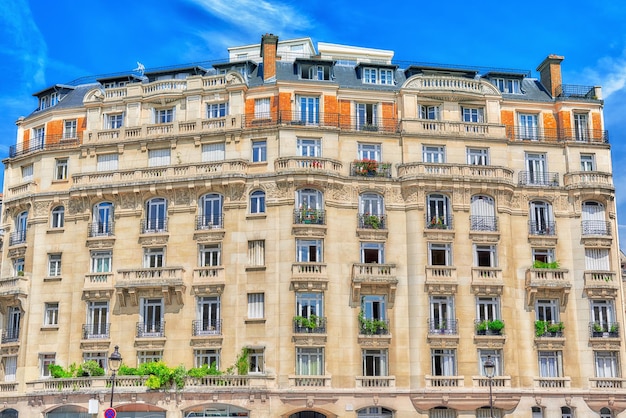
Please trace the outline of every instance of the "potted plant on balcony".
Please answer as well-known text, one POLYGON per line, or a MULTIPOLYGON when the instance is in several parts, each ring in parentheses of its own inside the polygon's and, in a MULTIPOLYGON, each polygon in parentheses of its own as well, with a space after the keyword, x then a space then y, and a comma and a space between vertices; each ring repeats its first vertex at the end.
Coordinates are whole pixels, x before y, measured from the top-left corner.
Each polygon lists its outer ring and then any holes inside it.
POLYGON ((377 174, 378 166, 378 161, 369 159, 365 159, 361 160, 354 160, 354 169, 355 175, 368 176, 374 176, 377 174))
POLYGON ((536 259, 533 263, 533 268, 536 269, 558 269, 560 268, 559 263, 558 261, 546 262, 541 261, 536 259))
POLYGON ((541 337, 546 333, 548 321, 538 320, 536 321, 535 322, 535 333, 536 337, 541 337))
POLYGON ((311 332, 319 326, 319 317, 315 315, 310 315, 309 317, 299 316, 293 317, 296 324, 297 330, 300 332, 304 331, 307 332, 311 332))
POLYGON ((487 331, 488 327, 488 321, 484 320, 479 322, 478 322, 475 327, 477 335, 485 335, 487 331))
POLYGON ((504 329, 504 323, 503 321, 499 319, 495 319, 495 320, 489 322, 487 326, 488 330, 493 334, 496 335, 500 335, 502 332, 503 327, 504 329))
POLYGON ((609 336, 613 337, 617 337, 618 335, 618 324, 616 323, 612 323, 609 327, 609 336))
POLYGON ((597 322, 595 322, 592 327, 593 331, 592 332, 592 336, 595 337, 602 337, 605 331, 605 327, 601 323, 597 322))
POLYGON ((435 217, 432 217, 429 224, 429 228, 432 229, 445 229, 448 227, 447 226, 444 221, 443 217, 439 217, 433 216, 435 217))
POLYGON ((386 321, 379 319, 371 319, 365 318, 363 311, 361 311, 358 318, 359 320, 361 332, 368 335, 381 334, 385 332, 388 328, 386 321))
POLYGON ((381 225, 381 219, 382 218, 377 215, 372 215, 366 212, 363 216, 363 223, 366 228, 380 229, 381 225))
POLYGON ((554 323, 549 323, 547 326, 547 332, 551 334, 551 336, 552 336, 556 337, 561 335, 564 328, 564 326, 562 322, 558 322, 554 323))

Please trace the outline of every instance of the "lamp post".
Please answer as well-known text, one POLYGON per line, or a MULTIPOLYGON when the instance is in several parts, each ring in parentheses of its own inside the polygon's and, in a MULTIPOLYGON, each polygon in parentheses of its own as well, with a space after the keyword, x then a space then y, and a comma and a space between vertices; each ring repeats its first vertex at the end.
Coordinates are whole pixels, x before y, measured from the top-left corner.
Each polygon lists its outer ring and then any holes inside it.
POLYGON ((113 401, 115 382, 116 371, 120 368, 122 361, 122 357, 118 350, 119 346, 116 345, 113 352, 109 358, 108 366, 112 373, 111 378, 111 392, 110 407, 113 408, 113 401))
POLYGON ((486 376, 489 380, 489 397, 490 413, 490 417, 493 418, 493 405, 492 388, 492 384, 493 378, 495 374, 495 363, 491 359, 491 355, 488 355, 486 361, 484 361, 483 366, 484 372, 486 376))

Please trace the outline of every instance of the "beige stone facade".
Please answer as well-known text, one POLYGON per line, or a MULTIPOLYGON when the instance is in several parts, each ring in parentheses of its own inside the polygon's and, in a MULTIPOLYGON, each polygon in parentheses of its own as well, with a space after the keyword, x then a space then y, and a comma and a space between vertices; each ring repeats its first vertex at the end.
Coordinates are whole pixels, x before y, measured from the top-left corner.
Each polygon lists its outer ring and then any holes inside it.
POLYGON ((155 359, 188 369, 212 362, 225 373, 243 351, 245 370, 201 378, 184 377, 184 387, 149 390, 143 377, 117 376, 113 403, 120 417, 247 416, 260 417, 490 417, 490 383, 493 395, 493 417, 619 417, 626 406, 623 330, 624 312, 610 152, 600 88, 561 84, 561 57, 551 55, 539 67, 541 83, 528 72, 417 65, 395 66, 392 52, 321 43, 316 54, 309 38, 287 41, 266 34, 261 45, 232 48, 230 61, 210 68, 194 67, 141 72, 49 88, 37 94, 39 109, 18 121, 17 141, 5 162, 2 268, 0 283, 2 381, 0 388, 0 417, 103 416, 112 396, 108 377, 51 378, 48 364, 68 365, 92 359, 105 366, 115 345, 129 368, 155 359), (487 378, 483 367, 486 360, 495 364, 495 377, 487 378))

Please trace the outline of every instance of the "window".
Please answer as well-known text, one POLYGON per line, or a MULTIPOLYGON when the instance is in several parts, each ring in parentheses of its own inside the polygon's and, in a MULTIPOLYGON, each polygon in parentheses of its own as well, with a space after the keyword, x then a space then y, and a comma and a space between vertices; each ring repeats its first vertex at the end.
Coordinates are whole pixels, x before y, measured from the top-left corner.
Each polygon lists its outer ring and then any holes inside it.
POLYGON ((101 171, 114 171, 118 169, 118 154, 105 154, 97 156, 97 166, 96 170, 100 172, 101 171))
POLYGON ((33 137, 32 137, 34 144, 34 146, 38 148, 42 148, 44 144, 45 140, 45 126, 41 126, 33 129, 33 137))
POLYGON ((164 248, 144 248, 144 255, 143 268, 159 268, 164 267, 164 260, 165 252, 164 248))
POLYGON ((526 165, 527 171, 525 184, 532 185, 551 185, 552 183, 547 171, 546 154, 530 153, 526 153, 526 165))
POLYGON ((252 241, 248 241, 248 262, 249 266, 265 266, 264 255, 264 248, 265 240, 254 240, 252 241))
POLYGON ((381 264, 385 263, 384 254, 384 243, 380 242, 362 242, 360 246, 361 246, 361 263, 376 263, 381 264))
POLYGON ((50 106, 54 106, 58 103, 60 99, 59 94, 58 92, 52 92, 50 96, 50 106))
POLYGON ((225 159, 225 143, 215 143, 211 144, 202 144, 202 161, 205 162, 217 161, 221 161, 225 159))
POLYGON ((491 349, 479 349, 479 373, 481 376, 485 376, 485 371, 483 366, 489 357, 495 366, 494 372, 494 376, 500 376, 503 374, 502 359, 502 355, 501 350, 491 349))
POLYGON ((312 315, 319 317, 323 317, 323 293, 317 292, 296 292, 296 316, 300 316, 308 318, 312 315))
POLYGON ((519 139, 528 140, 538 140, 538 118, 537 114, 519 114, 519 139))
POLYGON ((595 154, 582 154, 581 152, 580 157, 581 171, 594 171, 596 170, 595 165, 595 154))
POLYGON ((384 200, 383 196, 375 193, 364 193, 359 196, 359 208, 360 212, 359 223, 359 228, 372 228, 376 229, 381 228, 385 229, 386 225, 384 214, 384 200))
POLYGON ((71 120, 65 120, 64 123, 63 138, 66 139, 73 139, 77 137, 77 121, 78 120, 75 119, 71 120))
POLYGON ((67 158, 64 158, 60 159, 56 159, 55 162, 55 166, 54 179, 57 180, 66 180, 68 177, 68 160, 67 158))
POLYGON ((555 235, 555 229, 556 225, 553 216, 552 207, 549 203, 540 201, 532 201, 530 204, 530 211, 529 215, 530 219, 530 235, 555 235))
POLYGON ((324 375, 324 349, 321 347, 316 347, 308 348, 296 347, 296 375, 306 376, 313 375, 324 375))
POLYGON ((362 160, 371 160, 381 162, 381 144, 363 143, 358 143, 357 147, 358 147, 357 151, 358 155, 357 154, 357 159, 362 160))
POLYGON ((469 107, 462 107, 462 120, 465 122, 480 123, 484 123, 484 112, 483 108, 469 107))
POLYGON ((452 262, 451 243, 428 243, 429 257, 429 266, 451 266, 452 262))
POLYGON ((3 356, 4 379, 5 382, 13 382, 16 380, 17 364, 17 356, 3 356))
POLYGON ((2 342, 13 342, 18 341, 19 337, 20 328, 21 312, 20 308, 16 306, 10 306, 7 311, 5 327, 6 331, 2 338, 2 342))
POLYGON ((49 97, 47 96, 45 96, 40 98, 40 102, 39 109, 42 110, 47 108, 48 106, 49 108, 49 97))
POLYGON ((314 125, 319 123, 319 97, 311 97, 299 96, 295 99, 298 107, 297 112, 297 120, 305 124, 310 125, 314 125))
POLYGON ((56 303, 45 303, 44 320, 44 326, 57 326, 58 324, 59 304, 55 302, 56 303))
POLYGON ((387 349, 381 349, 379 350, 363 350, 362 354, 363 360, 363 376, 388 376, 388 353, 387 349))
POLYGON ((500 301, 499 297, 478 296, 476 300, 477 315, 477 319, 482 322, 483 321, 492 321, 500 318, 500 307, 499 303, 500 301))
POLYGON ((270 119, 270 98, 261 98, 259 99, 255 99, 254 117, 257 119, 270 119))
POLYGON ((497 253, 495 245, 474 245, 475 253, 475 258, 474 262, 477 267, 497 267, 497 253))
POLYGON ((589 271, 610 271, 609 249, 605 248, 585 248, 585 269, 589 271))
POLYGON ((423 146, 423 162, 428 163, 445 163, 445 147, 441 146, 442 147, 436 146, 423 146))
POLYGON ((385 297, 382 295, 367 295, 361 297, 361 309, 364 319, 371 320, 386 320, 386 306, 385 297))
POLYGON ((105 114, 104 122, 105 124, 104 129, 118 129, 122 127, 123 125, 123 120, 124 116, 123 113, 116 113, 114 114, 105 114))
POLYGON ((163 300, 160 298, 141 298, 140 307, 140 324, 138 332, 138 337, 158 337, 163 336, 163 300))
POLYGON ((40 376, 42 378, 47 378, 51 377, 49 367, 51 364, 55 364, 55 359, 56 355, 53 353, 43 353, 39 354, 40 376))
POLYGON ((305 262, 322 262, 322 240, 309 240, 297 239, 296 242, 296 261, 300 263, 305 262))
POLYGON ((514 94, 521 94, 520 84, 520 80, 515 79, 495 78, 491 82, 497 87, 499 91, 503 93, 514 94))
POLYGON ((595 359, 596 377, 601 378, 615 378, 620 377, 619 368, 619 361, 618 352, 612 351, 595 351, 594 353, 595 359))
POLYGON ((376 130, 378 126, 378 108, 377 104, 367 103, 356 103, 356 114, 357 130, 376 130))
POLYGON ((613 418, 613 415, 610 409, 608 408, 602 408, 600 411, 600 418, 613 418))
POLYGON ((91 251, 91 273, 110 273, 112 270, 112 252, 109 250, 105 251, 91 251))
POLYGON ((220 351, 217 349, 198 349, 194 351, 194 367, 201 367, 206 364, 210 367, 214 366, 219 371, 220 359, 220 351))
POLYGON ((167 201, 163 198, 154 198, 146 201, 146 218, 145 227, 143 232, 146 233, 163 232, 167 231, 167 219, 166 215, 167 211, 167 201))
POLYGON ((538 351, 539 364, 539 368, 540 376, 549 378, 558 377, 562 377, 562 351, 538 351))
POLYGON ((249 374, 259 374, 264 373, 264 348, 248 348, 249 374))
POLYGON ((223 227, 223 215, 222 213, 223 199, 222 195, 214 193, 204 194, 199 200, 200 218, 198 225, 198 229, 204 229, 219 228, 223 227))
POLYGON ((453 296, 448 296, 432 295, 429 297, 430 321, 429 331, 432 332, 437 331, 455 333, 456 331, 456 324, 454 304, 454 300, 453 296))
POLYGON ((137 365, 153 362, 157 362, 162 360, 162 354, 163 354, 161 350, 142 350, 137 352, 137 365))
POLYGON ((221 265, 221 244, 200 244, 199 247, 199 266, 203 267, 212 266, 217 266, 221 265))
POLYGON ((321 191, 313 189, 301 189, 296 191, 296 205, 298 210, 321 210, 324 208, 323 201, 323 195, 321 191))
POLYGON ((49 277, 57 277, 61 275, 61 254, 49 254, 48 257, 48 273, 49 277))
POLYGON ((370 68, 368 67, 363 69, 363 82, 366 84, 373 84, 392 85, 394 81, 393 78, 393 71, 389 69, 384 69, 370 68))
POLYGON ((432 376, 456 376, 456 349, 433 349, 431 353, 432 367, 432 376))
POLYGON ((447 196, 439 194, 431 194, 427 196, 427 228, 448 229, 452 227, 451 222, 452 218, 449 214, 449 200, 447 196))
POLYGON ((173 108, 170 108, 166 109, 155 109, 154 112, 154 123, 158 124, 171 123, 173 122, 174 118, 175 109, 173 108))
POLYGON ((542 408, 538 407, 533 407, 531 408, 532 414, 532 418, 543 418, 543 412, 542 408))
POLYGON ((15 258, 13 262, 13 269, 14 275, 19 276, 23 276, 24 274, 25 260, 24 258, 15 258))
POLYGON ((589 135, 588 128, 588 114, 574 113, 574 123, 575 137, 577 141, 584 141, 588 140, 589 135))
POLYGON ((439 120, 440 118, 440 108, 439 106, 427 105, 420 105, 419 108, 419 115, 420 119, 435 120, 439 120))
MULTIPOLYGON (((308 80, 316 80, 321 81, 326 80, 330 80, 330 66, 326 65, 315 65, 304 63, 300 63, 300 78, 308 80)), ((298 52, 302 55, 302 49, 298 52)))
POLYGON ((475 195, 471 197, 470 216, 470 230, 475 231, 497 231, 497 219, 495 215, 495 204, 494 199, 489 196, 483 195, 475 195))
POLYGON ((197 297, 197 319, 194 325, 194 335, 200 335, 221 334, 221 318, 220 314, 221 302, 219 296, 203 296, 201 297, 197 297))
POLYGON ((572 409, 569 407, 561 407, 561 418, 573 418, 573 416, 572 409))
POLYGON ((27 182, 27 181, 31 181, 33 180, 34 172, 34 168, 33 164, 27 164, 29 165, 22 166, 21 169, 22 181, 27 182))
POLYGON ((266 140, 256 140, 252 142, 252 162, 267 162, 267 144, 266 140))
POLYGON ((265 192, 259 190, 255 190, 257 191, 252 192, 250 196, 250 213, 253 214, 265 213, 265 192))
POLYGON ((211 104, 207 104, 207 117, 208 119, 225 117, 228 113, 228 103, 213 103, 211 104))
POLYGON ((87 317, 86 319, 87 323, 85 327, 85 338, 107 338, 109 334, 108 316, 109 308, 109 301, 87 301, 87 317))
POLYGON ((614 300, 603 300, 594 299, 590 300, 591 314, 591 319, 595 326, 598 325, 603 332, 608 332, 611 328, 612 325, 616 325, 615 322, 615 317, 614 300))
POLYGON ((608 235, 609 229, 609 225, 606 221, 606 218, 604 206, 600 203, 595 201, 587 201, 582 203, 582 235, 608 235))
POLYGON ((536 302, 536 321, 545 321, 551 323, 555 323, 559 322, 559 309, 558 300, 554 299, 538 299, 536 302))
POLYGON ((265 317, 264 312, 264 293, 250 293, 247 295, 248 299, 248 319, 262 319, 265 317))
POLYGON ((106 370, 107 366, 108 353, 106 352, 84 352, 83 355, 83 361, 85 362, 90 361, 94 361, 101 367, 106 370))
POLYGON ((467 148, 467 164, 472 165, 489 165, 489 150, 486 148, 467 148))
POLYGON ((148 151, 148 163, 149 167, 164 166, 169 165, 171 160, 171 151, 168 147, 164 149, 156 149, 148 151))
POLYGON ((107 236, 113 234, 113 204, 110 202, 100 202, 94 206, 93 211, 91 230, 90 229, 91 236, 107 236))
POLYGON ((64 206, 58 206, 54 208, 53 209, 51 213, 51 222, 50 227, 53 228, 63 228, 64 226, 64 206))
POLYGON ((297 138, 297 152, 298 156, 311 157, 321 157, 321 139, 307 139, 297 138))

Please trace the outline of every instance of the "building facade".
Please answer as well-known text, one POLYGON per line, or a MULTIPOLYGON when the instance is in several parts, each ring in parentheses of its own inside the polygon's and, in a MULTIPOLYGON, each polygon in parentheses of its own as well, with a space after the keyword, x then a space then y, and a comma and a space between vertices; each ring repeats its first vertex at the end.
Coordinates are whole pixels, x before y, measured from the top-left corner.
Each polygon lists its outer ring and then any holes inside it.
POLYGON ((118 75, 54 86, 37 93, 38 109, 17 121, 17 140, 5 162, 2 224, 5 231, 0 282, 1 345, 0 417, 101 417, 111 403, 122 417, 248 416, 252 418, 417 417, 623 417, 626 401, 624 378, 624 311, 610 150, 604 124, 601 88, 562 84, 560 56, 550 55, 538 66, 538 80, 528 71, 417 64, 395 65, 392 51, 319 43, 317 51, 309 38, 282 41, 268 33, 259 44, 230 48, 228 62, 118 75), (175 383, 153 388, 145 376, 128 376, 119 369, 114 388, 107 376, 53 378, 52 364, 67 367, 93 360, 104 368, 115 345, 128 368, 157 361, 187 370, 213 364, 222 375, 179 375, 175 383))

